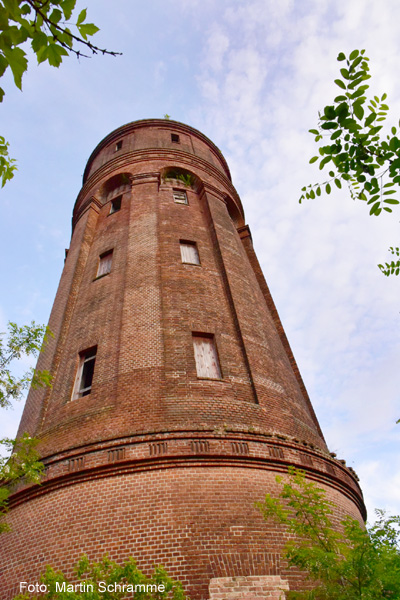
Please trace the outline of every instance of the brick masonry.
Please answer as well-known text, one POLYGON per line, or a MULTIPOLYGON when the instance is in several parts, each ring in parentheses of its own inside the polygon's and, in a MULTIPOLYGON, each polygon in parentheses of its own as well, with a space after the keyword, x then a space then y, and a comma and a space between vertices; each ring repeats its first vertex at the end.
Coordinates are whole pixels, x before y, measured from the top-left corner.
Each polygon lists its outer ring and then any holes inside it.
POLYGON ((263 522, 253 503, 276 489, 275 474, 286 472, 288 464, 296 464, 323 487, 337 506, 337 518, 348 513, 360 519, 366 515, 356 474, 330 455, 253 249, 239 197, 231 183, 229 169, 219 150, 202 133, 182 124, 158 119, 130 123, 107 136, 90 156, 73 214, 72 238, 49 323, 54 336, 39 358, 38 367, 50 369, 55 375, 52 389, 30 391, 19 430, 38 437, 47 475, 41 486, 19 487, 12 496, 9 517, 13 532, 2 535, 0 554, 0 589, 4 600, 12 599, 18 581, 36 580, 46 563, 70 572, 73 563, 85 552, 94 560, 107 553, 118 561, 134 555, 146 571, 159 562, 184 583, 193 600, 204 600, 220 598, 223 586, 218 578, 258 577, 243 599, 255 600, 261 597, 277 599, 262 578, 281 577, 295 590, 300 575, 286 569, 279 556, 287 535, 275 525, 263 522), (218 381, 197 378, 191 332, 214 334, 222 375, 218 381), (98 346, 91 394, 72 400, 80 352, 98 346), (197 242, 201 266, 181 263, 180 239, 197 242), (113 249, 111 273, 97 279, 98 256, 113 249), (172 168, 192 174, 192 186, 166 176, 172 168), (122 194, 121 210, 109 214, 113 192, 122 194), (186 190, 188 205, 173 202, 173 189, 186 190), (170 134, 179 135, 179 143, 173 142, 170 134))

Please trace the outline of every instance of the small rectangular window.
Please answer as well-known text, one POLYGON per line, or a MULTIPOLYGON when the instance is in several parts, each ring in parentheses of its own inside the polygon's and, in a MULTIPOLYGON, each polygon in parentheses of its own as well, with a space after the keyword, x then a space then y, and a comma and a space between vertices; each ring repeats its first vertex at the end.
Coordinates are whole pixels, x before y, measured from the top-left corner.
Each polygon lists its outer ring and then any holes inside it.
POLYGON ((215 344, 214 336, 210 334, 206 334, 202 333, 198 334, 193 333, 193 343, 197 374, 198 378, 221 379, 221 371, 217 351, 215 344))
POLYGON ((186 204, 187 206, 188 202, 187 195, 185 190, 175 189, 173 189, 173 196, 175 203, 186 204))
POLYGON ((200 265, 199 253, 198 252, 197 245, 195 242, 180 240, 180 247, 182 263, 194 264, 195 265, 200 265))
POLYGON ((100 254, 98 268, 96 277, 101 277, 105 275, 110 273, 112 264, 113 250, 111 250, 101 255, 100 254))
POLYGON ((97 350, 97 347, 95 347, 84 351, 79 354, 79 365, 75 384, 73 397, 74 399, 88 395, 91 391, 97 350))
POLYGON ((180 139, 178 134, 171 134, 171 141, 175 143, 179 143, 180 139))
POLYGON ((120 195, 115 198, 111 200, 110 213, 108 214, 112 214, 119 211, 121 209, 122 195, 120 195))
POLYGON ((115 147, 115 151, 118 151, 122 149, 123 141, 121 140, 117 142, 115 147))

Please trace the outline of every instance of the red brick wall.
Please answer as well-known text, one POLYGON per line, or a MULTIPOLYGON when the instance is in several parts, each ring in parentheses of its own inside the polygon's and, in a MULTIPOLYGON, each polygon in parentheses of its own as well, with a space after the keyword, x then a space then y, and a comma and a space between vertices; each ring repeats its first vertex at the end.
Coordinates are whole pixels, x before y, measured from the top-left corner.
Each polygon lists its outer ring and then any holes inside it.
MULTIPOLYGON (((194 600, 207 599, 210 578, 285 573, 278 569, 283 532, 262 522, 252 505, 255 498, 274 488, 275 472, 285 472, 289 463, 303 467, 310 478, 327 486, 340 508, 360 518, 364 511, 361 492, 353 473, 330 456, 245 228, 243 211, 223 156, 201 133, 181 124, 154 120, 125 125, 102 141, 89 160, 82 189, 75 203, 71 244, 50 320, 54 337, 39 359, 39 368, 50 368, 55 375, 52 389, 31 391, 19 429, 40 437, 40 448, 46 467, 46 480, 40 488, 20 489, 14 494, 10 519, 16 524, 0 554, 2 585, 9 595, 17 577, 32 577, 47 562, 66 569, 86 551, 95 559, 107 552, 120 560, 134 553, 144 568, 160 561, 187 584, 194 600), (197 378, 191 332, 214 334, 223 378, 216 381, 197 378), (98 345, 92 392, 83 398, 72 399, 80 351, 98 345), (130 182, 123 194, 121 210, 110 215, 109 181, 120 173, 122 182, 130 182), (180 239, 196 242, 202 265, 181 264, 180 239), (192 188, 163 178, 169 167, 185 169, 195 176, 192 188), (112 272, 96 280, 99 256, 113 248, 112 272), (177 187, 187 191, 188 205, 174 203, 172 190, 177 187), (171 143, 171 132, 179 132, 180 144, 171 143), (115 151, 115 142, 123 140, 122 149, 115 151)), ((297 577, 287 575, 294 586, 297 577)))
MULTIPOLYGON (((139 567, 149 571, 154 564, 163 564, 172 575, 182 580, 192 600, 207 600, 210 579, 218 577, 280 575, 295 589, 298 576, 292 569, 286 569, 279 556, 286 538, 284 532, 273 522, 265 523, 253 503, 262 499, 267 491, 273 493, 277 488, 274 473, 263 469, 218 465, 198 466, 188 460, 186 465, 124 473, 112 477, 88 478, 65 487, 60 486, 49 493, 39 496, 12 509, 9 520, 14 532, 2 534, 0 577, 2 600, 10 600, 15 592, 19 581, 35 582, 47 563, 65 570, 72 576, 72 566, 84 552, 94 561, 108 553, 111 558, 121 562, 132 555, 137 559, 139 567)), ((341 494, 327 488, 330 498, 338 504, 341 514, 348 513, 357 517, 354 505, 341 494)))

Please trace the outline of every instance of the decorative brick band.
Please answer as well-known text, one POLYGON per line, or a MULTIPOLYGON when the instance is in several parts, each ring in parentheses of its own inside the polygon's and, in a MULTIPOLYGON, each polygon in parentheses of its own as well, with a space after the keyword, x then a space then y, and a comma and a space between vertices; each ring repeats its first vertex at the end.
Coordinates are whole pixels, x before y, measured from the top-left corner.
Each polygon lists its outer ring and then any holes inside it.
POLYGON ((285 474, 289 465, 293 465, 307 472, 309 478, 339 490, 354 502, 363 514, 362 494, 353 474, 342 463, 315 449, 305 448, 304 444, 290 442, 277 435, 268 437, 254 436, 255 440, 244 434, 240 437, 229 434, 224 436, 203 434, 201 438, 193 438, 193 432, 159 435, 158 440, 151 436, 144 436, 106 443, 80 448, 45 459, 46 477, 40 486, 19 486, 10 499, 11 504, 17 504, 59 488, 74 484, 80 481, 120 475, 127 473, 158 469, 181 468, 198 465, 213 467, 240 466, 253 469, 266 469, 285 474))

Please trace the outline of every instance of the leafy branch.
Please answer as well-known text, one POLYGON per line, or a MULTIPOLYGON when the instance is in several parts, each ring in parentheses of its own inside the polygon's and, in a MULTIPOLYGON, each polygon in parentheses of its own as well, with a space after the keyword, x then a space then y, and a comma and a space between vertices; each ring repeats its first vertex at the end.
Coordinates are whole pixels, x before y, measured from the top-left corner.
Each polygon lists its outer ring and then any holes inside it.
MULTIPOLYGON (((303 187, 299 202, 321 196, 323 191, 330 195, 333 183, 340 189, 343 183, 347 184, 352 198, 366 202, 370 215, 378 216, 384 211, 390 213, 400 202, 394 195, 398 193, 400 184, 400 141, 397 128, 392 126, 389 134, 383 136, 381 131, 389 109, 385 102, 388 95, 376 96, 368 100, 366 94, 369 86, 366 82, 370 79, 368 59, 365 55, 365 50, 354 50, 348 57, 343 53, 339 54, 337 60, 341 62, 345 61, 345 66, 340 69, 341 78, 334 81, 342 93, 334 98, 333 104, 326 106, 320 114, 317 129, 308 130, 315 136, 315 142, 319 144, 319 154, 310 159, 310 164, 319 161, 319 170, 330 167, 329 178, 322 183, 311 184, 303 187)), ((400 274, 400 260, 378 266, 385 275, 400 274)), ((399 256, 399 248, 391 248, 392 254, 399 256)))
POLYGON ((9 526, 5 521, 4 516, 8 510, 8 500, 11 490, 18 482, 22 480, 33 483, 39 483, 44 471, 44 466, 40 461, 36 448, 37 444, 37 440, 26 434, 20 438, 15 441, 7 438, 0 440, 0 445, 4 446, 6 450, 10 455, 6 457, 0 457, 0 478, 1 482, 0 491, 0 533, 11 530, 9 526))
POLYGON ((326 499, 325 491, 305 479, 305 473, 290 466, 288 478, 285 482, 281 476, 275 479, 281 486, 279 497, 275 498, 267 494, 264 501, 256 505, 266 520, 272 519, 285 527, 290 537, 283 554, 291 566, 295 566, 305 572, 306 578, 314 582, 311 591, 309 583, 304 585, 305 590, 289 592, 288 599, 305 600, 375 600, 385 598, 400 598, 400 516, 387 517, 384 511, 376 511, 378 518, 375 524, 369 528, 363 528, 357 520, 347 517, 342 520, 339 526, 333 515, 333 504, 326 499))
MULTIPOLYGON (((39 64, 45 62, 54 67, 59 67, 64 57, 74 53, 77 58, 90 56, 98 53, 115 56, 121 53, 101 48, 93 44, 88 38, 99 32, 99 28, 92 23, 86 22, 87 14, 86 9, 81 10, 74 23, 70 22, 77 0, 0 0, 0 78, 4 75, 8 68, 12 71, 14 83, 22 91, 22 77, 28 68, 28 56, 21 46, 29 41, 39 64), (71 32, 71 27, 77 28, 75 33, 71 32), (91 52, 83 53, 82 48, 91 52)), ((0 174, 2 186, 13 177, 16 169, 15 160, 9 157, 8 150, 8 143, 0 136, 0 174)), ((0 87, 0 102, 2 102, 5 94, 4 89, 0 87)))
POLYGON ((24 355, 29 356, 31 355, 36 356, 39 352, 43 344, 47 343, 49 336, 52 335, 48 327, 41 325, 36 325, 33 320, 30 326, 27 325, 20 327, 16 324, 11 322, 8 323, 8 338, 5 340, 5 333, 0 333, 0 407, 6 408, 11 405, 11 401, 20 399, 24 391, 31 385, 34 387, 41 387, 51 385, 51 377, 49 372, 45 370, 39 371, 32 369, 28 369, 22 376, 18 377, 12 374, 11 369, 11 364, 14 360, 18 360, 24 355))

